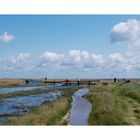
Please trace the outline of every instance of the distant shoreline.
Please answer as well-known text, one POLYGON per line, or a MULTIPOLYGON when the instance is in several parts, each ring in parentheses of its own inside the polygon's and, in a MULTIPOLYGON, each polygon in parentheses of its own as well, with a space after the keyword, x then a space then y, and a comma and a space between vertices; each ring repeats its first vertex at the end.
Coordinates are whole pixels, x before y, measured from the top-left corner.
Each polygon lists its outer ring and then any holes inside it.
MULTIPOLYGON (((83 80, 110 80, 114 79, 115 76, 111 78, 48 78, 48 80, 67 80, 65 79, 74 80, 78 80, 76 79, 83 80)), ((44 80, 44 78, 0 78, 0 80, 27 80, 25 79, 32 80, 44 80)), ((128 78, 122 77, 124 78, 119 78, 115 77, 119 80, 125 79, 134 80, 140 80, 140 78, 128 78)))

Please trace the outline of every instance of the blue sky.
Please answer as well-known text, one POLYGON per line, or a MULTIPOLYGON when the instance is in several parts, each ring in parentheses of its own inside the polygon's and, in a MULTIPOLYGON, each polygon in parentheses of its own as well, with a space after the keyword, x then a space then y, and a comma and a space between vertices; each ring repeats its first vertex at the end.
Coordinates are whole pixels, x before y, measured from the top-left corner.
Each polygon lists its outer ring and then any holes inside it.
POLYGON ((0 77, 42 77, 47 76, 51 78, 64 78, 66 77, 71 78, 75 77, 88 78, 110 78, 112 74, 118 77, 131 77, 140 78, 140 71, 139 73, 140 66, 138 54, 140 46, 139 36, 140 34, 140 15, 8 15, 0 15, 0 77))

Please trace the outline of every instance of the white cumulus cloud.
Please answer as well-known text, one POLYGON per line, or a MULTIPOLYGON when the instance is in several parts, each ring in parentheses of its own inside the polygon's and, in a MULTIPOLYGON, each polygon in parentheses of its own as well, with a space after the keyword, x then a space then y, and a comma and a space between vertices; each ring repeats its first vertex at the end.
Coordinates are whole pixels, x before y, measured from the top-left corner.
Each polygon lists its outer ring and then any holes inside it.
POLYGON ((75 50, 70 50, 69 53, 70 60, 71 59, 76 63, 80 63, 87 62, 88 61, 90 57, 88 52, 86 51, 75 50))
POLYGON ((32 69, 34 65, 33 64, 32 58, 30 53, 21 53, 16 56, 9 56, 5 58, 1 59, 0 64, 1 65, 0 70, 8 71, 9 70, 17 71, 30 70, 32 69))
POLYGON ((13 64, 16 63, 25 63, 29 61, 30 61, 31 57, 31 54, 29 53, 21 53, 19 54, 17 55, 19 56, 11 56, 7 58, 8 62, 13 63, 13 64))
POLYGON ((129 44, 129 48, 133 49, 137 49, 138 48, 139 50, 140 46, 140 39, 138 39, 132 43, 131 44, 130 46, 129 44))
POLYGON ((3 35, 0 35, 0 42, 9 42, 15 39, 16 38, 12 35, 6 32, 5 31, 3 35))
POLYGON ((48 51, 44 53, 40 56, 43 60, 50 62, 56 62, 61 60, 64 59, 64 55, 62 54, 57 53, 53 52, 48 52, 48 51))
POLYGON ((17 72, 21 71, 22 72, 34 70, 35 72, 40 71, 44 73, 47 72, 53 73, 51 72, 57 72, 59 73, 60 71, 65 73, 65 72, 69 73, 74 72, 72 73, 84 72, 88 72, 86 71, 93 72, 99 72, 103 73, 105 72, 109 74, 109 73, 113 73, 117 72, 122 73, 133 72, 131 73, 138 72, 139 72, 140 68, 140 61, 139 52, 125 51, 127 52, 121 53, 113 53, 103 57, 103 55, 101 54, 90 53, 86 51, 76 50, 70 50, 68 53, 62 54, 54 52, 45 52, 41 55, 39 55, 40 57, 35 58, 29 53, 21 53, 15 56, 9 56, 5 58, 1 58, 0 61, 0 71, 3 72, 11 71, 13 72, 17 72))
POLYGON ((118 53, 114 53, 109 55, 109 60, 117 62, 123 62, 124 59, 122 54, 118 53))
POLYGON ((81 55, 80 57, 81 53, 80 50, 70 50, 69 52, 69 56, 76 62, 80 62, 81 60, 81 55))
POLYGON ((81 57, 83 61, 87 62, 88 61, 90 57, 88 52, 87 51, 83 51, 82 53, 81 51, 81 57))
POLYGON ((104 62, 104 61, 101 54, 92 54, 92 58, 95 64, 103 64, 104 62))
POLYGON ((125 41, 129 41, 136 40, 140 35, 140 21, 135 19, 130 19, 125 22, 122 22, 117 24, 112 28, 110 36, 110 42, 113 43, 117 43, 125 41))

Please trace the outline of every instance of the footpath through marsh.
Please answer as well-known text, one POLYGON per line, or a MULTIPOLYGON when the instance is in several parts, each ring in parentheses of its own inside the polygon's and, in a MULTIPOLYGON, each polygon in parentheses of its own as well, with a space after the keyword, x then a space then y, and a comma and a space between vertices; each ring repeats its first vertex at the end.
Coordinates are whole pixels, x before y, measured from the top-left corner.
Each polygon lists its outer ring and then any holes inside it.
POLYGON ((92 125, 139 125, 140 123, 140 84, 138 83, 129 83, 125 84, 119 83, 115 83, 117 84, 100 84, 90 88, 90 94, 86 95, 86 97, 92 104, 93 108, 90 114, 89 119, 89 124, 92 125))

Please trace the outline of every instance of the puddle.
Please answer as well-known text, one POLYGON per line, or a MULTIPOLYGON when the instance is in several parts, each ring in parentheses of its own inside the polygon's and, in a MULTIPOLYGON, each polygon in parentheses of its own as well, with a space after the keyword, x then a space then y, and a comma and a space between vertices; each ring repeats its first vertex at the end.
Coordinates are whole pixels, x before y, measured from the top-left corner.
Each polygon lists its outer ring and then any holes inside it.
POLYGON ((86 88, 82 89, 81 89, 74 93, 73 98, 72 107, 70 113, 70 125, 88 125, 88 121, 89 113, 91 112, 92 106, 90 102, 86 99, 83 97, 81 96, 85 96, 84 95, 89 93, 89 90, 86 88))
POLYGON ((44 102, 49 101, 53 101, 59 98, 63 93, 62 91, 53 91, 53 92, 37 94, 36 95, 22 96, 18 96, 14 98, 8 98, 3 101, 5 102, 0 103, 0 121, 4 121, 7 116, 20 115, 27 113, 34 107, 36 107, 41 106, 44 102))
POLYGON ((26 79, 30 82, 28 83, 32 85, 38 84, 41 84, 42 82, 38 80, 31 79, 26 79))

